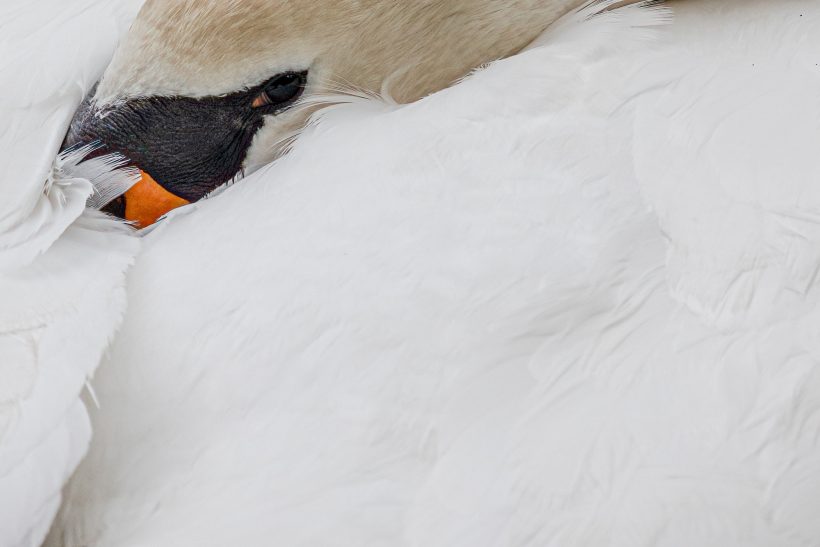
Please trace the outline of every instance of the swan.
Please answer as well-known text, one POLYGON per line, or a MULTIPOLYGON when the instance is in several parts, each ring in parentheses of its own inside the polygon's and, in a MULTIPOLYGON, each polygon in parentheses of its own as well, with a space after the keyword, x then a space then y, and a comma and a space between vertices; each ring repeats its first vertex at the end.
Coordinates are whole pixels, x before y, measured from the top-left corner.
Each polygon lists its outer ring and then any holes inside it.
MULTIPOLYGON (((141 0, 79 0, 68 8, 55 0, 46 0, 34 4, 10 2, 0 8, 0 19, 6 21, 2 42, 3 120, 0 188, 4 197, 0 209, 0 285, 5 296, 0 321, 3 390, 0 399, 0 542, 4 545, 39 545, 59 504, 59 490, 84 453, 90 434, 86 413, 77 397, 119 324, 125 309, 124 275, 140 247, 121 227, 83 210, 85 203, 102 205, 137 182, 130 195, 145 189, 146 173, 141 180, 105 171, 120 164, 116 160, 79 162, 92 145, 94 155, 112 151, 84 142, 50 165, 78 103, 88 95, 87 107, 103 105, 104 101, 92 94, 115 45, 142 5, 141 0)), ((382 23, 399 22, 415 10, 385 2, 374 2, 367 17, 381 17, 360 25, 431 41, 426 46, 390 40, 393 49, 368 52, 369 65, 350 66, 351 57, 340 56, 340 41, 307 37, 308 19, 317 17, 315 4, 301 14, 280 3, 234 2, 147 3, 108 72, 102 88, 125 94, 123 77, 137 86, 137 95, 162 81, 139 80, 139 75, 164 74, 167 94, 175 84, 167 79, 182 75, 183 65, 159 67, 162 55, 173 51, 169 41, 179 49, 211 43, 211 65, 187 66, 212 78, 226 76, 214 72, 219 66, 242 68, 237 87, 272 59, 271 38, 276 35, 286 44, 282 30, 301 30, 305 43, 324 48, 306 52, 322 58, 336 75, 351 78, 344 85, 366 86, 383 76, 374 69, 388 69, 386 55, 395 55, 393 69, 413 58, 424 64, 403 69, 416 71, 415 81, 391 86, 415 94, 431 91, 485 58, 509 54, 544 24, 568 9, 569 3, 557 1, 538 6, 532 1, 518 3, 537 18, 501 20, 499 11, 476 3, 434 4, 403 21, 408 27, 384 27, 382 23), (266 24, 244 38, 262 40, 255 44, 243 43, 235 32, 225 34, 221 41, 192 33, 177 33, 162 21, 170 9, 182 10, 190 30, 205 30, 197 21, 216 22, 225 14, 237 18, 234 23, 247 28, 266 24), (488 24, 497 31, 464 48, 464 37, 488 24), (165 30, 165 36, 148 36, 162 51, 149 49, 144 31, 165 30), (433 46, 453 48, 450 56, 429 57, 433 46)), ((87 137, 88 125, 73 123, 62 148, 72 148, 72 139, 87 137)), ((278 131, 267 128, 254 137, 262 141, 257 156, 271 153, 264 150, 278 131)), ((311 79, 309 88, 338 89, 340 84, 311 79)), ((182 81, 190 97, 198 94, 190 73, 182 81)), ((89 122, 91 108, 81 108, 73 118, 89 122)), ((342 7, 339 2, 335 17, 344 25, 342 7)), ((271 115, 275 109, 260 104, 257 110, 271 115)), ((198 93, 218 92, 205 84, 198 93)), ((157 183, 151 190, 155 199, 160 188, 157 183)), ((321 63, 311 67, 321 76, 321 63)))
POLYGON ((401 4, 390 0, 342 1, 326 4, 305 0, 292 2, 199 0, 147 0, 99 84, 75 117, 64 147, 103 143, 100 152, 121 152, 143 171, 143 178, 108 209, 145 228, 168 211, 200 199, 249 170, 271 162, 306 121, 310 108, 291 108, 300 97, 343 92, 376 92, 388 90, 395 100, 408 103, 445 86, 482 63, 510 55, 530 44, 550 23, 582 0, 432 0, 401 4))
MULTIPOLYGON (((401 84, 332 99, 336 106, 301 112, 296 107, 271 114, 247 148, 242 182, 174 211, 145 235, 127 282, 128 311, 92 384, 97 403, 88 405, 95 441, 69 487, 48 545, 81 545, 807 545, 820 538, 815 512, 820 472, 817 443, 820 199, 813 145, 817 141, 820 88, 816 67, 818 8, 810 0, 671 3, 672 12, 636 6, 600 13, 609 3, 589 4, 557 21, 526 50, 483 68, 457 84, 405 106, 388 95, 401 84), (294 142, 282 116, 311 116, 311 123, 294 142), (288 154, 263 167, 285 140, 288 154)), ((218 97, 238 91, 186 88, 148 77, 138 96, 218 97)), ((106 80, 129 46, 127 36, 100 84, 71 125, 83 137, 84 112, 106 103, 106 80)), ((182 186, 139 163, 142 189, 179 194, 182 186)), ((128 246, 120 235, 105 250, 128 246)), ((129 101, 121 87, 113 108, 129 101)), ((161 209, 135 219, 147 225, 161 209)))

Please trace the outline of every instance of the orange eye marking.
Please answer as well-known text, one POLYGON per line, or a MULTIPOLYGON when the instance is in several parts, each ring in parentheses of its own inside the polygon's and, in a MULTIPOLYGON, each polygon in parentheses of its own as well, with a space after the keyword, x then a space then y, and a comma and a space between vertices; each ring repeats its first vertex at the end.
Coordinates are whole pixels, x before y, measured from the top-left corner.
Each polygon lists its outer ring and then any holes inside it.
POLYGON ((125 219, 134 223, 138 228, 144 228, 153 224, 163 215, 176 208, 189 204, 190 202, 167 191, 161 186, 146 172, 141 171, 141 180, 125 193, 125 219))
POLYGON ((252 104, 252 108, 259 108, 270 104, 267 96, 263 92, 255 98, 252 104))

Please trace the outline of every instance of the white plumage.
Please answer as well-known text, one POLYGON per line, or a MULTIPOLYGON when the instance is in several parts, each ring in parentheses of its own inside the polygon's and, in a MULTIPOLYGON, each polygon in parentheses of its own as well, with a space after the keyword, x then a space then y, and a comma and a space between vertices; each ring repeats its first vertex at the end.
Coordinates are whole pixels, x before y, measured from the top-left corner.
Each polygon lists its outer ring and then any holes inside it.
MULTIPOLYGON (((599 5, 560 21, 530 51, 493 64, 453 87, 408 106, 362 98, 324 111, 287 157, 216 196, 178 212, 145 237, 127 283, 128 313, 93 383, 101 407, 91 407, 94 443, 67 493, 50 545, 141 546, 222 545, 445 545, 802 546, 820 543, 819 342, 820 194, 815 148, 820 132, 820 6, 808 0, 689 1, 672 4, 674 22, 665 24, 669 12, 632 7, 589 19, 599 5)), ((119 282, 136 240, 83 227, 72 226, 37 263, 51 276, 101 283, 88 293, 66 283, 60 293, 89 312, 65 319, 67 341, 90 335, 99 351, 119 312, 93 302, 122 294, 119 282), (67 261, 42 262, 64 247, 67 261), (91 264, 95 256, 109 260, 110 271, 91 264)), ((64 451, 54 450, 38 469, 65 469, 64 451)), ((19 384, 32 367, 2 372, 19 384)), ((34 470, 15 475, 33 485, 34 470)), ((13 446, 3 436, 1 458, 13 446)), ((0 487, 0 504, 13 499, 0 487)))
POLYGON ((125 307, 124 276, 138 250, 138 241, 117 225, 83 209, 95 183, 111 180, 99 160, 76 167, 76 161, 52 162, 74 110, 93 79, 99 76, 121 30, 135 11, 124 3, 76 2, 68 15, 62 2, 47 1, 34 4, 9 3, 0 7, 0 79, 3 83, 0 111, 3 126, 0 135, 0 311, 0 545, 7 547, 41 545, 60 504, 60 491, 84 455, 91 436, 87 413, 78 397, 121 320, 125 307))

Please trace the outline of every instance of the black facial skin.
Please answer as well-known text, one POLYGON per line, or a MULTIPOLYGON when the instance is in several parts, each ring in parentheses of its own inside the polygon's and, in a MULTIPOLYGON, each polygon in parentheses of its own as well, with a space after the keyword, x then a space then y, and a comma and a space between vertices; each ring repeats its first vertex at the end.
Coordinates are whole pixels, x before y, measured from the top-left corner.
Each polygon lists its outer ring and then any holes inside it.
MULTIPOLYGON (((254 135, 263 125, 265 116, 279 113, 297 101, 305 86, 308 72, 292 72, 278 75, 262 85, 225 96, 200 98, 178 97, 156 97, 132 99, 97 111, 89 98, 83 103, 72 122, 62 148, 98 142, 102 145, 95 155, 118 152, 127 158, 131 163, 149 174, 169 192, 191 202, 198 200, 239 174, 254 135), (264 94, 266 104, 254 107, 254 101, 264 94)), ((111 213, 122 215, 124 204, 121 198, 108 209, 111 213)))

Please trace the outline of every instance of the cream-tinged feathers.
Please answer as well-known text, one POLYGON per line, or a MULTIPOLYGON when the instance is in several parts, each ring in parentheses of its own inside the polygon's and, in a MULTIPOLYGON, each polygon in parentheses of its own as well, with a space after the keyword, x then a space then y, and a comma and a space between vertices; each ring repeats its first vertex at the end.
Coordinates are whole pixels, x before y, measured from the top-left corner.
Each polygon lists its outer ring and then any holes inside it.
POLYGON ((391 0, 336 0, 328 2, 309 0, 148 0, 108 69, 97 96, 101 102, 128 97, 163 95, 206 96, 226 94, 261 82, 283 70, 308 68, 312 71, 311 85, 316 90, 335 89, 335 84, 378 91, 386 81, 391 81, 391 92, 403 102, 440 89, 482 63, 510 55, 528 45, 545 27, 583 0, 416 0, 408 3, 391 0))
MULTIPOLYGON (((525 47, 556 19, 584 0, 350 0, 319 2, 312 0, 148 0, 105 74, 97 94, 97 103, 102 105, 122 99, 156 96, 182 96, 197 97, 225 95, 263 82, 279 73, 291 70, 309 70, 307 94, 323 94, 349 90, 388 91, 397 101, 408 102, 443 88, 481 64, 511 55, 525 47)), ((303 126, 309 110, 295 109, 269 118, 248 152, 246 168, 266 163, 276 156, 281 142, 303 126)))

